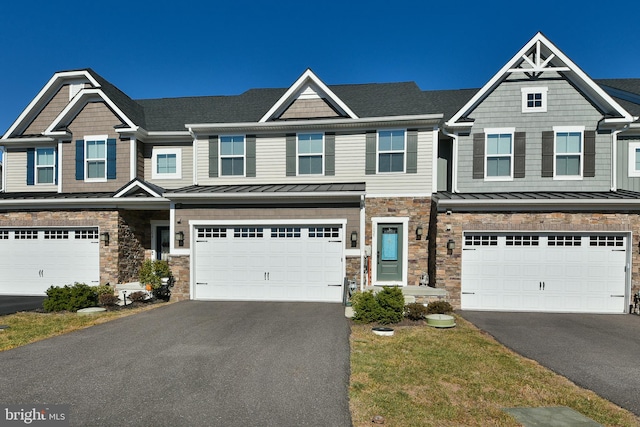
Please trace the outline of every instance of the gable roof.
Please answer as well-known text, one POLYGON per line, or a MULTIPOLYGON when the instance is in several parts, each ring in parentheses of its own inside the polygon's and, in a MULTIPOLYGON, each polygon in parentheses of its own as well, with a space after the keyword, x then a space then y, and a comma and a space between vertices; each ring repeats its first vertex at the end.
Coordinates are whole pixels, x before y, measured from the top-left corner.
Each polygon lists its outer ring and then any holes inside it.
POLYGON ((526 44, 446 123, 450 126, 468 126, 469 122, 467 118, 478 105, 488 96, 511 74, 517 73, 534 78, 546 72, 560 73, 582 92, 602 113, 605 117, 605 122, 614 123, 630 123, 635 119, 615 100, 599 86, 558 48, 542 34, 539 32, 526 44))

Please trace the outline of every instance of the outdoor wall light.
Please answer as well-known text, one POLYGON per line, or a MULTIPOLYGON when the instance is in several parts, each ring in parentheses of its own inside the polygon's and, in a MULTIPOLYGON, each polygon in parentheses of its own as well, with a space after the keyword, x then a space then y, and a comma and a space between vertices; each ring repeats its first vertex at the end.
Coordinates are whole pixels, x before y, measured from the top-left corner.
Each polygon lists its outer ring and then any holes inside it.
POLYGON ((357 231, 352 231, 350 238, 352 248, 357 246, 357 243, 358 235, 357 231))
POLYGON ((454 251, 453 250, 455 249, 455 241, 453 239, 449 239, 446 246, 448 250, 454 251))
POLYGON ((416 240, 421 240, 421 239, 423 235, 423 228, 421 225, 417 225, 415 233, 416 233, 416 240))
POLYGON ((104 232, 100 234, 100 241, 104 243, 105 246, 108 246, 109 244, 110 239, 109 232, 104 232))
POLYGON ((179 246, 183 246, 184 244, 184 233, 183 231, 179 231, 175 233, 175 237, 178 242, 179 246))

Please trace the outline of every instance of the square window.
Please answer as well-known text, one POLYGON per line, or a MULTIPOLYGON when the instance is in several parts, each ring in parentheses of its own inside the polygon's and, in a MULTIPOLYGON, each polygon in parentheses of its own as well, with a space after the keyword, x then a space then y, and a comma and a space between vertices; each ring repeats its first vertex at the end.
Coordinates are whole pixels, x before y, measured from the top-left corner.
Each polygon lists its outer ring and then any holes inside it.
POLYGON ((405 172, 405 130, 387 130, 378 132, 378 173, 397 172, 405 172))
POLYGON ((543 112, 547 112, 547 95, 548 87, 525 87, 521 88, 522 96, 522 113, 543 112))
POLYGON ((222 176, 244 176, 245 154, 245 140, 244 136, 220 136, 220 168, 222 176))
POLYGON ((181 148, 158 148, 154 147, 152 153, 152 179, 181 179, 181 148))
POLYGON ((313 133, 311 134, 298 134, 297 138, 298 142, 297 144, 298 168, 298 175, 322 175, 324 172, 323 168, 324 164, 323 160, 324 152, 324 135, 321 133, 313 133))
POLYGON ((36 172, 35 176, 36 184, 54 184, 55 180, 55 169, 56 155, 55 157, 56 150, 53 148, 37 148, 36 151, 35 162, 36 172))
POLYGON ((629 142, 628 157, 628 177, 640 177, 640 141, 636 142, 629 142))

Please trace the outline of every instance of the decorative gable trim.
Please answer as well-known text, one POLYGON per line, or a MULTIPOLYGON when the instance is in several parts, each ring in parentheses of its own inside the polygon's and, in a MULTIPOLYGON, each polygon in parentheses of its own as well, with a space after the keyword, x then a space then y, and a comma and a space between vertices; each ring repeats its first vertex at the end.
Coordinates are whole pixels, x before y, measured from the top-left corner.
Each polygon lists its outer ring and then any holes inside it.
POLYGON ((113 196, 115 198, 127 197, 139 191, 142 191, 148 194, 149 197, 161 198, 163 193, 164 189, 140 180, 136 178, 117 191, 113 196))
POLYGON ((474 123, 466 117, 510 75, 515 73, 522 74, 526 77, 535 78, 546 72, 562 73, 591 101, 607 115, 603 122, 613 124, 617 123, 624 124, 633 122, 634 118, 570 59, 540 32, 539 32, 519 51, 445 124, 452 127, 469 127, 474 123))
POLYGON ((129 129, 119 129, 119 131, 131 131, 135 132, 138 128, 122 111, 112 100, 107 97, 101 89, 90 88, 92 89, 82 89, 49 126, 45 131, 43 135, 52 136, 63 136, 67 134, 67 130, 58 130, 62 127, 66 127, 88 103, 98 101, 105 102, 109 108, 129 129))
POLYGON ((303 99, 326 98, 334 108, 342 114, 352 119, 356 119, 359 117, 315 75, 311 69, 307 69, 285 93, 258 122, 263 123, 278 117, 295 99, 303 99))
POLYGON ((25 109, 3 136, 3 140, 9 138, 17 132, 23 131, 37 115, 48 103, 63 85, 67 83, 77 83, 84 80, 96 89, 102 86, 97 81, 88 70, 80 70, 78 71, 71 71, 55 73, 49 81, 25 109))

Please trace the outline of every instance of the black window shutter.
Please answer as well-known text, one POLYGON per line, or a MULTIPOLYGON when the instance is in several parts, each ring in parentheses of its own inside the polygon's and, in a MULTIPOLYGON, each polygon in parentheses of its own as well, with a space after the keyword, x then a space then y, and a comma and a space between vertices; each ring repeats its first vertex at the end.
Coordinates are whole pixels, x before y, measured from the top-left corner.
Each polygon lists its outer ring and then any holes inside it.
POLYGON ((584 170, 583 177, 595 177, 595 131, 584 131, 584 170))
POLYGON ((377 135, 376 131, 368 131, 366 134, 366 143, 365 170, 365 174, 376 174, 376 149, 377 135))
POLYGON ((212 178, 218 177, 218 136, 214 135, 209 137, 209 177, 212 178))
POLYGON ((407 160, 406 173, 417 173, 418 142, 418 134, 417 130, 408 130, 407 133, 407 160))
POLYGON ((246 177, 256 177, 256 135, 247 135, 246 140, 246 177))
POLYGON ((515 132, 514 139, 514 178, 525 178, 526 153, 526 132, 515 132))
POLYGON ((116 179, 117 169, 117 152, 116 139, 107 139, 107 179, 116 179))
POLYGON ((297 167, 296 166, 296 134, 286 134, 286 176, 296 176, 297 167))
POLYGON ((324 161, 326 166, 324 167, 326 176, 335 176, 335 133, 325 133, 325 145, 324 149, 325 157, 324 161))
POLYGON ((542 170, 541 177, 553 177, 554 172, 553 168, 554 160, 553 162, 554 152, 554 131, 542 131, 542 170))
POLYGON ((75 160, 76 166, 76 180, 84 180, 84 166, 85 162, 84 155, 84 140, 76 140, 76 148, 75 146, 76 156, 75 160))
POLYGON ((26 152, 27 156, 27 174, 26 181, 27 185, 35 185, 35 148, 27 148, 26 152))
POLYGON ((472 175, 473 179, 484 179, 484 172, 485 156, 484 152, 485 144, 485 133, 473 133, 473 166, 472 175))

